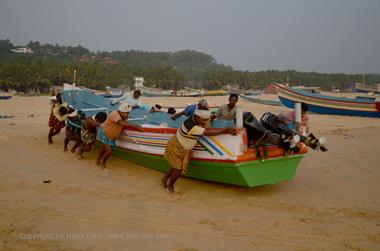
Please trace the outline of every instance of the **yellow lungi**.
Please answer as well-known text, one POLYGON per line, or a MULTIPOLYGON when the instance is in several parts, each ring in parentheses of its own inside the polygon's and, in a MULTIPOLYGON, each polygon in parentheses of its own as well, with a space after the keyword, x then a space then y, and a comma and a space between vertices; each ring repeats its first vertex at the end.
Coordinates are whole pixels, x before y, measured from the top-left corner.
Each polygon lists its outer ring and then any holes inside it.
POLYGON ((178 141, 176 136, 173 136, 168 142, 166 146, 164 157, 168 162, 170 166, 176 169, 182 170, 183 174, 187 172, 188 171, 188 167, 191 157, 192 150, 188 150, 184 149, 182 145, 178 141))

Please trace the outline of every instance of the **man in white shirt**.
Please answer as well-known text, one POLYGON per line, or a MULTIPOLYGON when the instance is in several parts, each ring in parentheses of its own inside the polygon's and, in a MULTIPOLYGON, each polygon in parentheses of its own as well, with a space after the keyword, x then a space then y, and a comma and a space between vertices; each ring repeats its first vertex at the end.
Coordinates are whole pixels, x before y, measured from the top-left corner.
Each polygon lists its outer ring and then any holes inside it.
POLYGON ((236 104, 238 101, 238 95, 236 94, 231 94, 229 98, 229 103, 224 105, 220 106, 216 113, 211 117, 211 119, 215 119, 234 120, 236 115, 236 111, 237 107, 236 104))
POLYGON ((119 98, 115 99, 112 103, 113 104, 115 104, 119 102, 122 103, 129 103, 132 107, 133 108, 137 108, 141 107, 141 99, 140 101, 141 91, 139 90, 135 90, 132 97, 127 93, 122 96, 119 98))

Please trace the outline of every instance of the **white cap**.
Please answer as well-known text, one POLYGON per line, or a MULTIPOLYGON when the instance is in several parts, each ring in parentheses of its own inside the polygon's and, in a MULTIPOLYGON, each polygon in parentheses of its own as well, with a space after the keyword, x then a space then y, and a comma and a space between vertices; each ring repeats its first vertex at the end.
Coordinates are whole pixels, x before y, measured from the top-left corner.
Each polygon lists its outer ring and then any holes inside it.
POLYGON ((194 113, 194 115, 196 115, 203 119, 207 119, 210 118, 211 114, 210 110, 204 110, 196 109, 194 113))
POLYGON ((132 109, 131 105, 128 103, 121 103, 118 109, 120 112, 130 112, 132 109))

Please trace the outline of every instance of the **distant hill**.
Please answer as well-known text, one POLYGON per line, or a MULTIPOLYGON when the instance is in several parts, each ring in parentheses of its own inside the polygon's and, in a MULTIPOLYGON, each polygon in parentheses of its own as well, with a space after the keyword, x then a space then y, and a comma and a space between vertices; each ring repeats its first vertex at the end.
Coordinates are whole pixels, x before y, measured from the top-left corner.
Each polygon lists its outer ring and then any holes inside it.
MULTIPOLYGON (((22 46, 15 46, 8 39, 0 41, 0 89, 12 88, 23 92, 48 92, 50 85, 58 85, 64 82, 72 82, 74 68, 77 72, 77 78, 76 82, 91 88, 98 88, 103 89, 107 86, 132 85, 135 76, 143 76, 146 81, 146 85, 160 87, 166 89, 179 89, 185 86, 212 89, 218 89, 228 85, 240 86, 242 88, 262 88, 273 82, 284 82, 288 78, 293 83, 308 86, 320 86, 325 89, 342 88, 345 84, 362 81, 362 74, 328 74, 312 72, 284 71, 271 70, 258 72, 238 71, 229 66, 218 63, 212 55, 192 50, 185 50, 174 52, 149 52, 136 50, 105 52, 93 52, 82 46, 66 46, 47 44, 42 44, 37 41, 31 41, 27 44, 22 46), (34 53, 23 53, 11 52, 17 47, 29 47, 34 53)), ((366 83, 380 83, 380 74, 366 74, 366 83)))

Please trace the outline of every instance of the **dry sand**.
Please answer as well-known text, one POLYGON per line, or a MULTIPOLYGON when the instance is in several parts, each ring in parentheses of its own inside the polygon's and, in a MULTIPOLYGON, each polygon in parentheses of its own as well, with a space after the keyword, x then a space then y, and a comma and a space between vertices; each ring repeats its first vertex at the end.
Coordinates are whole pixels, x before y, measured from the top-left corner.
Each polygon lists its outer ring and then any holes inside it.
MULTIPOLYGON (((0 100, 0 115, 14 115, 14 118, 0 119, 1 160, 0 165, 0 250, 375 250, 380 250, 380 146, 380 119, 333 116, 310 114, 310 127, 315 134, 327 137, 329 152, 311 152, 303 159, 294 179, 283 183, 253 188, 244 188, 183 178, 178 181, 176 195, 170 195, 158 184, 162 173, 112 157, 109 162, 110 170, 102 170, 95 166, 95 152, 86 155, 84 160, 79 160, 72 152, 63 153, 63 133, 55 137, 55 145, 47 145, 49 97, 15 97, 9 100, 0 100), (42 182, 51 179, 51 184, 42 182)), ((265 111, 279 112, 287 108, 258 105, 241 100, 239 104, 259 117, 265 111)), ((194 102, 198 98, 143 98, 147 103, 164 102, 173 105, 181 105, 194 102)), ((225 103, 228 97, 209 97, 210 103, 219 104, 225 103)))

